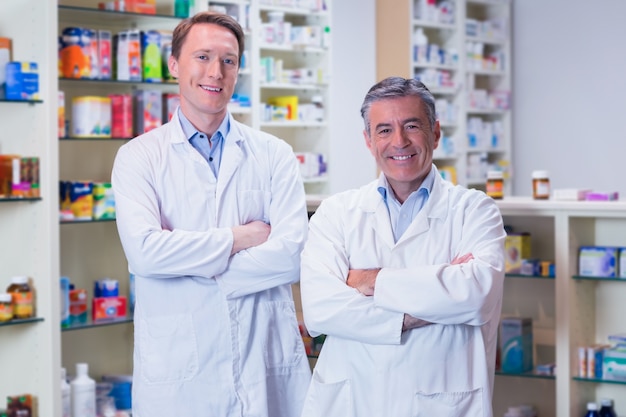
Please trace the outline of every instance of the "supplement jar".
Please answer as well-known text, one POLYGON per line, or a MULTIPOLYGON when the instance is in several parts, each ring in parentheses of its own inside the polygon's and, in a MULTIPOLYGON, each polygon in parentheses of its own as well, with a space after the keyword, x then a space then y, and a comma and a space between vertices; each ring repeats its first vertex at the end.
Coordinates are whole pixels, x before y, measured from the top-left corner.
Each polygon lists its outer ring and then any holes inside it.
POLYGON ((549 173, 544 170, 538 170, 532 172, 532 181, 533 199, 549 199, 550 195, 550 186, 549 173))
POLYGON ((11 279, 11 283, 7 289, 7 293, 12 294, 13 304, 13 317, 21 319, 34 317, 34 295, 28 281, 28 277, 24 276, 16 276, 11 279))
POLYGON ((502 199, 504 195, 504 186, 503 171, 488 171, 487 175, 486 190, 486 194, 495 199, 502 199))
POLYGON ((11 320, 13 317, 13 310, 12 295, 8 293, 0 293, 0 322, 5 322, 11 320))

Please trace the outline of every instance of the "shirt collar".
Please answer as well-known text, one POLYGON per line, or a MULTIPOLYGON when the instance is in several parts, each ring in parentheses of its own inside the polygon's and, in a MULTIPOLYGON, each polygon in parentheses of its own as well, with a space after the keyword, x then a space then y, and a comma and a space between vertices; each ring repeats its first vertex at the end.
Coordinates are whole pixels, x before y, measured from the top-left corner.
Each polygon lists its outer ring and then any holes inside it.
MULTIPOLYGON (((178 109, 178 114, 181 126, 187 140, 191 140, 196 134, 200 133, 187 118, 183 113, 180 107, 178 109)), ((217 129, 213 136, 215 137, 219 132, 222 138, 226 138, 229 132, 230 128, 230 122, 228 112, 217 129)))
MULTIPOLYGON (((411 193, 412 196, 416 192, 420 193, 425 193, 426 197, 429 197, 434 183, 436 169, 435 171, 434 165, 420 186, 417 190, 411 193)), ((392 191, 387 179, 382 172, 378 180, 378 185, 377 189, 386 203, 389 196, 395 199, 395 195, 392 191)))

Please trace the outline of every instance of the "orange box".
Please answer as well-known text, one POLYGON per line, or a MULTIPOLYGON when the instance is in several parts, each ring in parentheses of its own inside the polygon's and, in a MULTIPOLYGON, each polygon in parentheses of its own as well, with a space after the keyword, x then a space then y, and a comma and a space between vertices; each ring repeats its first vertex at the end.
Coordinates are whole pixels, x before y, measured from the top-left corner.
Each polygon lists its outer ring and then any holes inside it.
POLYGON ((6 414, 1 415, 16 416, 25 416, 34 417, 38 415, 37 403, 37 399, 34 395, 30 394, 23 394, 19 395, 7 396, 6 410, 6 414))
POLYGON ((87 293, 86 289, 74 289, 69 291, 69 301, 70 305, 69 308, 69 320, 70 324, 87 323, 87 293))
POLYGON ((95 320, 124 318, 126 315, 127 300, 125 296, 113 296, 111 297, 94 297, 92 301, 92 319, 95 320))

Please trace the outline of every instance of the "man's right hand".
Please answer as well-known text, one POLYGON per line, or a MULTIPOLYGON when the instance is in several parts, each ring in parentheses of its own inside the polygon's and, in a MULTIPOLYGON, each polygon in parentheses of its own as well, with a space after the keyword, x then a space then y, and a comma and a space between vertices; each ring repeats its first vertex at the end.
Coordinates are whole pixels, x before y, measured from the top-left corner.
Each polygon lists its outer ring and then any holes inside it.
POLYGON ((426 326, 432 324, 434 324, 421 319, 419 319, 414 317, 407 314, 404 314, 404 318, 403 322, 402 331, 405 331, 426 326))
POLYGON ((271 226, 261 221, 254 221, 244 225, 236 226, 232 227, 233 237, 233 246, 231 250, 231 255, 243 250, 259 245, 267 241, 268 238, 271 231, 271 226))

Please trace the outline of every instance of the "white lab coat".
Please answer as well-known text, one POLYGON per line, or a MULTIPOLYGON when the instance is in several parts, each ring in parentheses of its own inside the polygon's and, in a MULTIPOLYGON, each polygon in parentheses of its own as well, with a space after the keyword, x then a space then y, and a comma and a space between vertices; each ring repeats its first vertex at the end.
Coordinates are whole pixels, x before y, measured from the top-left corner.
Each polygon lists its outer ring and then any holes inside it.
POLYGON ((118 230, 131 272, 135 274, 136 293, 133 386, 133 417, 209 417, 213 416, 278 417, 299 416, 310 379, 310 369, 297 324, 291 286, 299 277, 300 255, 307 233, 307 214, 304 190, 295 156, 287 144, 271 135, 253 130, 230 117, 230 133, 224 143, 221 165, 217 181, 205 159, 192 146, 185 137, 176 112, 172 121, 131 141, 120 148, 114 164, 112 179, 116 202, 118 230), (231 228, 254 220, 264 220, 272 226, 268 242, 229 257, 233 241, 231 228))
POLYGON ((492 417, 491 403, 498 323, 500 315, 504 272, 504 232, 501 215, 493 200, 481 192, 451 185, 436 173, 430 198, 398 242, 394 243, 388 212, 375 181, 357 190, 346 191, 323 201, 310 221, 309 237, 302 255, 301 287, 305 324, 313 335, 328 335, 314 370, 302 417, 365 417, 369 416, 420 417, 492 417), (377 277, 374 296, 368 298, 345 284, 348 269, 382 268, 377 277), (403 312, 435 324, 402 333, 403 312), (454 257, 472 252, 474 260, 461 265, 450 265, 454 257))

